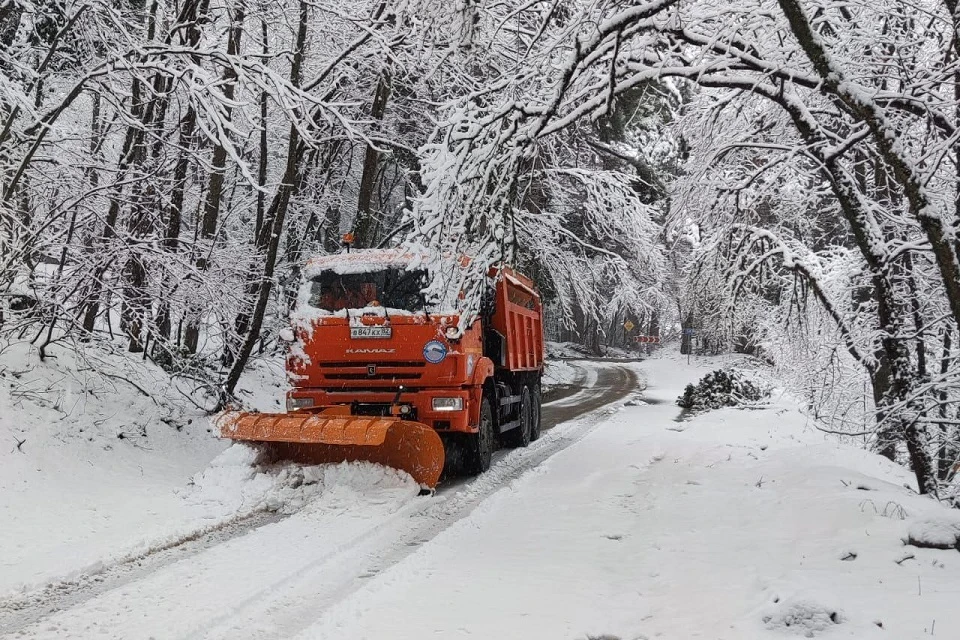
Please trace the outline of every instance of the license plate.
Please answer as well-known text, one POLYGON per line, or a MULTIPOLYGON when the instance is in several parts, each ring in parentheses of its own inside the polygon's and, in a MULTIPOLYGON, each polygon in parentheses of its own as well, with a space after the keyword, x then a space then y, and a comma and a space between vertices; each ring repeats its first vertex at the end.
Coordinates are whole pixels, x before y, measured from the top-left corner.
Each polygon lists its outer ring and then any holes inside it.
POLYGON ((350 337, 353 339, 382 338, 390 338, 392 334, 392 328, 388 326, 363 326, 361 327, 350 327, 350 337))

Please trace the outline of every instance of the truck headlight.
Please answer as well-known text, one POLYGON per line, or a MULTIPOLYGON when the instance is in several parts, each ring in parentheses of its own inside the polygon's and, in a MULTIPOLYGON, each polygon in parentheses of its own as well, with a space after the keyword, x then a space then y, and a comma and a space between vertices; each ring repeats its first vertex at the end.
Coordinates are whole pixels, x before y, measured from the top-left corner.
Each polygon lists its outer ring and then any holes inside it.
POLYGON ((301 409, 313 407, 314 405, 314 399, 310 397, 288 397, 286 403, 287 411, 290 412, 297 411, 301 409))
POLYGON ((434 397, 432 400, 432 407, 434 411, 458 411, 463 409, 463 399, 460 397, 434 397))

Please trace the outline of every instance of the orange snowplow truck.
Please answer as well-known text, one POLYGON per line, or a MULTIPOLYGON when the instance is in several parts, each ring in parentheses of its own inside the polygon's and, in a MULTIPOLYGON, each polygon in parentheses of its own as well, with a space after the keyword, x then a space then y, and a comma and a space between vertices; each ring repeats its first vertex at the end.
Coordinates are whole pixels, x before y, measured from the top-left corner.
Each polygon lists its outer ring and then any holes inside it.
POLYGON ((274 458, 309 463, 367 460, 405 470, 424 487, 435 488, 445 464, 454 460, 467 473, 476 474, 488 469, 497 444, 523 447, 540 436, 541 380, 544 350, 541 300, 531 280, 505 267, 490 269, 483 307, 476 320, 461 332, 458 315, 430 308, 422 292, 428 282, 423 258, 396 250, 370 249, 314 258, 307 263, 291 329, 280 333, 288 341, 287 370, 292 387, 287 394, 287 414, 230 412, 218 419, 222 437, 265 444, 274 458))

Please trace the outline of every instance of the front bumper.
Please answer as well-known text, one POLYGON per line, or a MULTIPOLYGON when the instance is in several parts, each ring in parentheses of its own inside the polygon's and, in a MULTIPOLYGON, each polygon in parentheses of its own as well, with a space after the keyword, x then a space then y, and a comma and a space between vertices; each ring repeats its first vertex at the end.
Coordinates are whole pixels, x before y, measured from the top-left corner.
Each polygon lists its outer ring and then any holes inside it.
POLYGON ((389 415, 390 406, 395 403, 401 406, 406 405, 411 408, 411 412, 397 416, 407 420, 416 421, 427 425, 439 432, 460 432, 475 433, 477 429, 476 425, 471 425, 469 418, 470 413, 471 391, 464 389, 436 389, 401 392, 398 399, 396 391, 358 391, 342 390, 332 391, 310 388, 298 388, 287 392, 288 399, 299 399, 301 405, 296 411, 301 412, 318 412, 327 407, 348 405, 353 407, 352 413, 356 415, 389 415), (462 398, 463 410, 433 410, 433 398, 462 398), (302 406, 302 402, 307 399, 314 401, 310 407, 302 406))

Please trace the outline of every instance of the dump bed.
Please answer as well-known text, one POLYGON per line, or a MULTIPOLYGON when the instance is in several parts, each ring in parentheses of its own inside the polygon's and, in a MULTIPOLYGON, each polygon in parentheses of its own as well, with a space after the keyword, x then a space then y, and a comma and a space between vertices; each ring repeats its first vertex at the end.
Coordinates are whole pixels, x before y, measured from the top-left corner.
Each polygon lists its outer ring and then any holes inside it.
POLYGON ((532 281, 510 269, 504 268, 498 274, 495 295, 495 311, 491 320, 491 327, 503 337, 505 342, 503 366, 512 371, 534 371, 542 369, 544 358, 544 348, 541 300, 535 289, 532 281))

